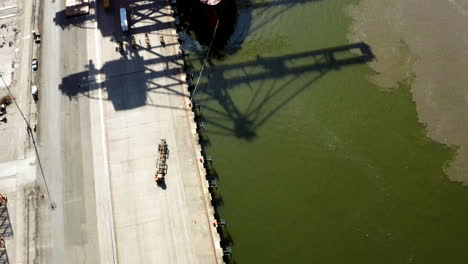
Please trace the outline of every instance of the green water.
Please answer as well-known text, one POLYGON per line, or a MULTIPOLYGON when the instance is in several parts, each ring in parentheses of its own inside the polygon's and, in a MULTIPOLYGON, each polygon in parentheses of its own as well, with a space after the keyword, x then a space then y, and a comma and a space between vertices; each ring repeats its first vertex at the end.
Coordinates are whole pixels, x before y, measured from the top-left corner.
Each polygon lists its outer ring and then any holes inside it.
MULTIPOLYGON (((213 65, 206 68, 195 98, 201 107, 210 144, 205 151, 215 159, 213 165, 219 177, 217 192, 224 200, 218 211, 228 222, 227 230, 232 239, 233 263, 255 263, 468 263, 468 218, 468 189, 448 181, 442 170, 446 163, 453 157, 454 151, 429 140, 422 125, 418 124, 415 106, 412 101, 408 83, 393 91, 384 91, 369 82, 367 77, 373 74, 366 64, 360 63, 335 68, 324 65, 324 55, 303 57, 297 55, 348 44, 346 36, 351 21, 344 10, 353 1, 327 0, 298 3, 293 1, 269 2, 266 7, 241 9, 233 39, 246 37, 237 52, 222 59, 212 61, 213 65), (251 14, 251 20, 245 20, 251 14)), ((200 69, 199 57, 191 53, 196 70, 200 69)), ((356 53, 346 52, 340 56, 354 57, 356 53)))

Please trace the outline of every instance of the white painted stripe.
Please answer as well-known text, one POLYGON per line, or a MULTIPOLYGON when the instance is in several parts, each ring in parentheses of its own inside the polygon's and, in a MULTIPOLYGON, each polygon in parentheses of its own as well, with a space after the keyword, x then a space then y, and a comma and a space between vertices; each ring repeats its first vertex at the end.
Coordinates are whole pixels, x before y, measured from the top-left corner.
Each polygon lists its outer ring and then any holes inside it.
POLYGON ((9 15, 1 16, 0 19, 6 19, 7 18, 14 17, 17 15, 15 14, 11 14, 9 15))
POLYGON ((0 11, 10 9, 15 8, 18 6, 16 5, 11 5, 13 6, 9 6, 1 8, 0 7, 0 11))
POLYGON ((0 163, 0 178, 7 177, 9 177, 13 175, 16 175, 17 168, 16 163, 16 161, 9 161, 11 162, 0 163))

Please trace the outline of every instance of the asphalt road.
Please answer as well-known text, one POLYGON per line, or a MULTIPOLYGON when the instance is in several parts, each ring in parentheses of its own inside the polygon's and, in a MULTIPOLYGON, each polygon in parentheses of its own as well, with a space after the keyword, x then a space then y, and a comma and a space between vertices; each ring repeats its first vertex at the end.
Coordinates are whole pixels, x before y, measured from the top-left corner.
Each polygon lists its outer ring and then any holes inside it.
POLYGON ((94 176, 92 172, 92 149, 89 141, 90 135, 90 117, 89 100, 85 97, 78 96, 71 98, 63 94, 59 87, 64 77, 83 70, 83 66, 87 63, 88 52, 86 43, 87 29, 82 27, 61 27, 60 23, 67 23, 66 18, 62 15, 65 1, 43 1, 42 32, 42 46, 40 60, 40 71, 41 75, 40 86, 39 115, 38 137, 40 153, 47 183, 52 200, 56 203, 56 208, 53 212, 46 208, 42 208, 39 222, 40 226, 39 231, 40 246, 39 263, 77 263, 99 263, 99 251, 97 235, 96 207, 94 191, 94 176))
POLYGON ((178 47, 175 31, 170 27, 173 20, 165 2, 135 1, 127 5, 131 23, 131 33, 136 39, 137 49, 131 47, 130 35, 121 33, 117 7, 127 2, 113 1, 113 9, 105 11, 98 9, 98 20, 94 14, 70 19, 63 16, 64 1, 44 2, 43 13, 41 64, 41 88, 39 127, 38 133, 41 157, 52 201, 58 205, 54 211, 42 207, 39 222, 39 263, 220 263, 220 249, 207 194, 207 185, 198 161, 200 157, 196 147, 192 113, 188 106, 188 92, 183 81, 182 62, 176 55, 178 47), (170 153, 165 187, 157 186, 154 179, 158 142, 163 138, 168 141, 170 153), (123 53, 117 52, 115 39, 125 42, 123 53), (164 36, 166 45, 161 47, 159 36, 164 36), (146 44, 145 32, 150 42, 149 48, 146 44))

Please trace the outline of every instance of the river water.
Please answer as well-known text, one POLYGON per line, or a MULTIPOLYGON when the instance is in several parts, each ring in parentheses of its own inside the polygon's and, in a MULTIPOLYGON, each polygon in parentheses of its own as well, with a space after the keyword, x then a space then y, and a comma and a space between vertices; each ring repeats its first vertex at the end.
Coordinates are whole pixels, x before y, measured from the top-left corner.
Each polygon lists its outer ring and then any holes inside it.
MULTIPOLYGON (((239 8, 234 31, 225 49, 229 53, 218 59, 212 58, 206 66, 195 95, 195 102, 200 105, 205 127, 206 151, 213 159, 213 167, 218 177, 218 213, 227 220, 226 235, 232 239, 233 263, 442 263, 465 263, 468 259, 466 244, 468 237, 468 210, 464 207, 468 200, 468 189, 449 181, 442 170, 454 156, 454 150, 430 140, 418 119, 410 91, 411 79, 400 83, 399 89, 387 90, 377 86, 369 80, 374 73, 363 60, 355 60, 363 51, 350 48, 367 46, 361 43, 351 47, 347 35, 352 22, 346 11, 349 5, 358 2, 341 0, 307 1, 254 1, 239 8)), ((201 66, 203 50, 194 40, 187 38, 184 46, 189 52, 196 79, 201 66)))

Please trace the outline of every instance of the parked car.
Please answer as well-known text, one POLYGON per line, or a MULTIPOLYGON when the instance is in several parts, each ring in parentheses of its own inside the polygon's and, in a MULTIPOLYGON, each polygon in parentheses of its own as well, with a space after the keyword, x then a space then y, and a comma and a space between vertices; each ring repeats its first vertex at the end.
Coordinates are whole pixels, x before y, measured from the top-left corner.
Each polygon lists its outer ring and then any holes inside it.
POLYGON ((32 62, 32 69, 35 71, 37 71, 38 67, 38 60, 37 59, 33 59, 32 62))

